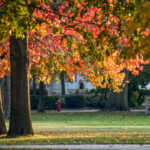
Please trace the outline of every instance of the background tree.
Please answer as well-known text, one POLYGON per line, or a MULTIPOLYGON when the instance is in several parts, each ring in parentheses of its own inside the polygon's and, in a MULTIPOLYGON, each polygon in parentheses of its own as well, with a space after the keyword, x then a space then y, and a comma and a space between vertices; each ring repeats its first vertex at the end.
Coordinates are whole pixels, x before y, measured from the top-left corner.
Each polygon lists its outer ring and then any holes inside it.
POLYGON ((122 91, 118 93, 113 91, 110 91, 108 94, 108 100, 106 108, 110 110, 120 110, 122 111, 129 110, 128 101, 128 83, 126 82, 128 79, 129 73, 126 69, 125 71, 125 76, 126 76, 124 80, 124 82, 121 88, 122 88, 122 91))
POLYGON ((61 73, 60 79, 61 77, 61 95, 64 96, 65 96, 66 92, 65 94, 65 72, 63 70, 61 73))
POLYGON ((0 136, 2 134, 6 134, 7 133, 6 128, 4 116, 3 106, 2 105, 2 96, 1 92, 2 86, 3 83, 1 82, 3 82, 1 78, 0 80, 0 136))
POLYGON ((10 107, 11 103, 10 105, 11 101, 11 90, 10 86, 11 86, 10 76, 4 76, 3 80, 4 80, 2 87, 2 101, 4 110, 5 118, 9 119, 10 117, 10 107))
POLYGON ((32 81, 33 87, 33 93, 35 96, 36 92, 36 78, 34 74, 33 75, 33 83, 32 81))
POLYGON ((146 90, 146 87, 150 81, 150 66, 149 64, 147 65, 142 66, 144 67, 143 71, 140 72, 139 76, 132 75, 130 72, 129 77, 129 93, 128 98, 130 108, 131 107, 137 107, 139 106, 144 102, 145 98, 145 94, 144 90, 146 90))
POLYGON ((41 112, 45 112, 45 108, 43 107, 45 107, 44 98, 44 92, 45 86, 43 81, 40 81, 39 86, 39 99, 38 110, 36 111, 41 112))

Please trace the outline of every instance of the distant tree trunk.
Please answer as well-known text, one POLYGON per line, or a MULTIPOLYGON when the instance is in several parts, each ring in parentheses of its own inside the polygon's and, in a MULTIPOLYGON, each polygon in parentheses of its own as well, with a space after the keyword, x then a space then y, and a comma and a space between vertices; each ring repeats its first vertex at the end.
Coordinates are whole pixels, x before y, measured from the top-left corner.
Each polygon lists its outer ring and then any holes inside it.
POLYGON ((3 108, 2 103, 2 97, 1 93, 2 85, 2 79, 0 79, 0 135, 5 134, 7 133, 6 129, 5 120, 3 108))
POLYGON ((65 73, 66 72, 62 71, 61 76, 61 92, 62 96, 65 96, 66 92, 65 94, 65 73))
POLYGON ((17 38, 17 39, 13 36, 10 37, 10 52, 11 72, 11 107, 10 122, 8 135, 12 136, 21 135, 25 135, 29 134, 33 135, 33 131, 32 127, 31 118, 30 98, 29 85, 29 73, 28 69, 29 61, 27 49, 27 35, 25 32, 24 37, 25 35, 24 39, 20 38, 17 38))
POLYGON ((121 110, 121 111, 125 110, 129 110, 128 105, 128 83, 125 83, 125 82, 128 78, 128 72, 129 71, 125 70, 125 74, 126 76, 124 81, 125 85, 125 87, 123 87, 123 91, 119 92, 121 93, 115 93, 117 92, 110 91, 108 95, 108 100, 106 108, 109 110, 121 110))
POLYGON ((33 93, 35 96, 36 92, 36 86, 35 75, 33 75, 33 93))
POLYGON ((11 87, 10 76, 5 76, 4 78, 4 82, 2 86, 2 98, 3 106, 4 110, 5 118, 9 119, 10 117, 10 111, 11 97, 11 87))
POLYGON ((40 81, 39 86, 39 99, 38 112, 45 112, 44 105, 45 104, 44 99, 44 90, 45 86, 43 81, 40 81))

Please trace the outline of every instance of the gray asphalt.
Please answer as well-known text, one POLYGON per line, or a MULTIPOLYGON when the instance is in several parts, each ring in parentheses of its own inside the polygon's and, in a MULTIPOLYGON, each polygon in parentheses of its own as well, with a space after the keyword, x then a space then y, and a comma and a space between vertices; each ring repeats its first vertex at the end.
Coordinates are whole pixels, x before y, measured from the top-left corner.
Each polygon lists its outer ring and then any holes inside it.
MULTIPOLYGON (((102 111, 100 109, 62 109, 60 112, 98 112, 98 111, 102 111)), ((139 110, 139 109, 132 109, 130 111, 132 111, 132 112, 145 112, 145 109, 143 109, 142 110, 141 109, 139 110)), ((50 112, 56 112, 56 111, 50 111, 50 112)), ((49 111, 49 110, 48 110, 49 111)))
POLYGON ((55 150, 55 149, 59 150, 57 149, 66 150, 150 150, 150 145, 123 145, 116 144, 112 145, 0 145, 0 149, 51 149, 55 150))

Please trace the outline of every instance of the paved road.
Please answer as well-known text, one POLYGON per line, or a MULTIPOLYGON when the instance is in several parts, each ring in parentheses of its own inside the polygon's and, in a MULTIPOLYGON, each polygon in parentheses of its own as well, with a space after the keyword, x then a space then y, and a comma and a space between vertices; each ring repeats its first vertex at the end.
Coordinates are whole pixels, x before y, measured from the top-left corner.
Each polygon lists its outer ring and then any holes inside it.
MULTIPOLYGON (((59 112, 95 112, 102 111, 100 109, 63 109, 59 112)), ((143 110, 133 109, 132 109, 129 111, 136 112, 145 112, 144 108, 143 110)), ((49 111, 52 112, 57 112, 55 111, 49 111)))
POLYGON ((16 145, 16 146, 14 145, 10 146, 12 145, 7 146, 9 145, 0 145, 0 150, 1 148, 6 149, 50 149, 57 150, 55 149, 64 150, 150 150, 150 145, 120 145, 114 144, 116 145, 16 145))
POLYGON ((84 109, 86 110, 82 109, 70 109, 72 110, 68 109, 62 109, 61 112, 97 112, 101 110, 97 109, 84 109))

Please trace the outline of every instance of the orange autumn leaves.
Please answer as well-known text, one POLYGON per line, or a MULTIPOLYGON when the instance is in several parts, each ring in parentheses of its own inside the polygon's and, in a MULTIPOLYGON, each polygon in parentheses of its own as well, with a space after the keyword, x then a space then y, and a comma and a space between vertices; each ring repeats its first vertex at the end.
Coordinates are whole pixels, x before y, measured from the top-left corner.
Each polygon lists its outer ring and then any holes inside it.
POLYGON ((3 78, 4 75, 9 75, 10 71, 10 67, 9 54, 9 44, 7 41, 6 43, 0 44, 0 78, 3 78))
MULTIPOLYGON (((131 39, 127 37, 125 31, 120 37, 120 32, 118 27, 120 22, 120 18, 116 16, 110 11, 113 11, 113 7, 109 10, 104 11, 102 8, 98 8, 94 6, 89 7, 85 4, 75 3, 74 10, 71 6, 65 13, 65 9, 69 6, 69 1, 63 5, 59 2, 57 2, 58 6, 58 12, 53 11, 50 5, 42 3, 37 7, 41 7, 44 9, 36 9, 33 15, 36 19, 42 20, 44 22, 41 24, 36 26, 33 30, 29 31, 29 47, 28 51, 30 58, 30 65, 31 73, 36 74, 39 79, 48 82, 51 78, 55 78, 59 76, 62 71, 65 71, 70 79, 73 80, 73 75, 78 73, 92 82, 94 86, 99 86, 105 88, 112 88, 118 91, 124 79, 125 75, 122 71, 126 68, 127 69, 137 75, 138 75, 139 70, 142 70, 142 65, 148 62, 143 60, 142 56, 132 57, 128 57, 124 58, 120 56, 122 51, 124 47, 130 47, 131 39), (118 48, 114 49, 113 41, 110 39, 115 39, 118 48), (81 13, 86 8, 88 12, 81 13), (98 59, 101 54, 102 59, 98 59), (106 53, 109 52, 109 55, 106 53)), ((9 52, 5 49, 7 53, 7 57, 0 62, 0 68, 6 71, 1 71, 1 77, 9 72, 9 52)), ((109 5, 117 4, 117 1, 108 0, 109 5)))

